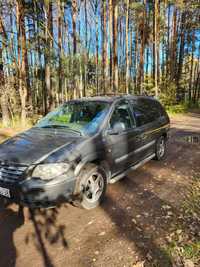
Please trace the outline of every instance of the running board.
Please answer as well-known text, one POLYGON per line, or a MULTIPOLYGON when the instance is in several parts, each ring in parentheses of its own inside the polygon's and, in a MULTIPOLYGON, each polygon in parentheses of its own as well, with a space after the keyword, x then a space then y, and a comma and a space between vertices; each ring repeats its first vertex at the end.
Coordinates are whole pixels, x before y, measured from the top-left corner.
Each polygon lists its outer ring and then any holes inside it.
POLYGON ((131 167, 125 171, 126 172, 121 173, 113 178, 110 179, 109 183, 113 184, 114 183, 125 177, 125 175, 129 172, 133 170, 135 170, 149 161, 153 158, 155 157, 155 153, 151 155, 146 158, 137 164, 131 167))

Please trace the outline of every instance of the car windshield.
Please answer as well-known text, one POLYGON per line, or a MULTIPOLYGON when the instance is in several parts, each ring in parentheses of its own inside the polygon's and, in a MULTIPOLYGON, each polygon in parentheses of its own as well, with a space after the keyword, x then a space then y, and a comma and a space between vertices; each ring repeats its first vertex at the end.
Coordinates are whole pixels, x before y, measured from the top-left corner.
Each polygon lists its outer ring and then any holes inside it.
POLYGON ((62 128, 66 130, 81 134, 82 135, 88 135, 95 134, 98 130, 106 115, 109 107, 108 103, 99 101, 72 101, 65 104, 58 108, 54 111, 48 114, 35 125, 35 127, 44 128, 62 128))

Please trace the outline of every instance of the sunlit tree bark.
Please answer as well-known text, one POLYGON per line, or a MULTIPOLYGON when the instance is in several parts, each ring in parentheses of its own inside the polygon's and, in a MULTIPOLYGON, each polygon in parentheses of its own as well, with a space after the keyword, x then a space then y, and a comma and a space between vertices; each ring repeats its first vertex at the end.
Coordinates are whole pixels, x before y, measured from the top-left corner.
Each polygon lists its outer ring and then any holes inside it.
POLYGON ((26 125, 26 114, 27 116, 26 107, 26 102, 28 93, 27 82, 27 76, 28 76, 26 64, 27 64, 27 58, 26 60, 27 52, 26 40, 25 31, 25 23, 24 18, 25 20, 24 8, 24 4, 23 0, 17 0, 16 5, 16 10, 17 26, 18 46, 18 69, 19 87, 19 91, 21 103, 21 119, 22 125, 26 125))
POLYGON ((101 11, 102 13, 102 25, 103 23, 102 32, 102 81, 103 79, 102 86, 103 87, 102 89, 104 94, 106 93, 107 81, 107 47, 107 20, 106 11, 107 5, 106 1, 102 1, 101 11))
POLYGON ((109 38, 110 40, 109 44, 110 50, 110 90, 112 93, 113 89, 113 0, 109 0, 109 32, 110 38, 109 38))
POLYGON ((126 92, 128 95, 129 91, 129 69, 130 71, 129 64, 129 0, 126 0, 126 92))
POLYGON ((8 105, 8 100, 7 91, 5 87, 5 78, 4 71, 3 52, 4 48, 5 48, 7 36, 4 26, 3 20, 0 11, 0 32, 1 38, 0 57, 0 102, 2 114, 2 123, 5 127, 9 126, 10 122, 10 117, 8 105))
POLYGON ((158 24, 158 0, 154 0, 154 54, 155 60, 154 58, 155 63, 154 64, 154 76, 155 92, 155 96, 158 97, 158 68, 159 70, 158 61, 158 49, 159 51, 158 44, 158 32, 157 28, 158 24))
POLYGON ((117 0, 113 0, 113 89, 114 93, 117 93, 118 89, 119 82, 118 71, 118 2, 117 0))

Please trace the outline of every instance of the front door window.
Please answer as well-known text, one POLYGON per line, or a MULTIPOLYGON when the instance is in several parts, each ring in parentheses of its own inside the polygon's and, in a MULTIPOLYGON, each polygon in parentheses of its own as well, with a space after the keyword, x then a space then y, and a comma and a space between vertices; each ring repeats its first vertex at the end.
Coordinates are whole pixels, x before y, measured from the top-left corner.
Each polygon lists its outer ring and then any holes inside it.
POLYGON ((131 117, 131 112, 128 104, 126 103, 122 104, 119 104, 115 109, 112 115, 110 122, 110 128, 113 129, 114 125, 119 122, 124 124, 125 126, 125 130, 132 128, 133 124, 131 117))

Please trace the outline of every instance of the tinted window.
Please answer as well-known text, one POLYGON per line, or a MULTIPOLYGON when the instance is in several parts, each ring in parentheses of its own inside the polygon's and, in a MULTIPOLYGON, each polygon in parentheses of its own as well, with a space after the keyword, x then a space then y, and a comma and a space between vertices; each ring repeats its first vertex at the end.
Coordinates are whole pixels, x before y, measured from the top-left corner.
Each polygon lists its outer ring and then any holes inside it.
POLYGON ((158 119, 161 115, 160 116, 162 106, 157 101, 149 99, 139 99, 137 100, 133 100, 132 99, 131 104, 133 108, 134 114, 137 124, 137 126, 141 126, 145 124, 150 123, 158 119))
POLYGON ((116 107, 111 117, 110 122, 110 127, 113 128, 115 124, 115 123, 119 122, 124 123, 125 127, 125 129, 130 129, 132 126, 131 112, 128 104, 126 103, 122 103, 124 104, 120 104, 117 106, 116 107))
POLYGON ((135 118, 137 125, 137 126, 141 126, 148 123, 149 121, 146 113, 139 107, 135 105, 134 104, 133 109, 135 118))
POLYGON ((166 112, 162 105, 157 101, 155 101, 155 106, 157 107, 158 113, 159 111, 160 116, 167 116, 166 112))
POLYGON ((149 123, 154 121, 160 117, 160 111, 159 109, 156 101, 149 99, 143 99, 139 101, 139 105, 145 113, 148 118, 149 123))

